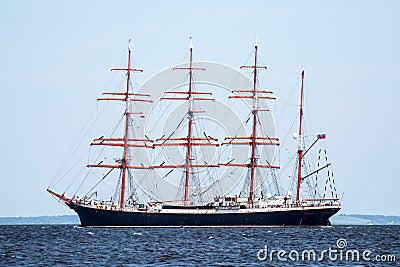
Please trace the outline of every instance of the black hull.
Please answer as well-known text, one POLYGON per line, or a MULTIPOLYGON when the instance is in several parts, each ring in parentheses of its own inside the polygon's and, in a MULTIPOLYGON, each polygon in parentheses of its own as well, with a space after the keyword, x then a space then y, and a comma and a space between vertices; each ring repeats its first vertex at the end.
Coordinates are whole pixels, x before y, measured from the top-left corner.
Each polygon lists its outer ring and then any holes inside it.
POLYGON ((331 207, 310 209, 302 210, 304 209, 267 212, 252 212, 242 213, 238 212, 224 213, 195 214, 181 213, 166 213, 138 212, 120 211, 99 209, 80 205, 73 203, 69 203, 70 208, 74 210, 79 216, 82 226, 127 226, 136 227, 134 226, 149 227, 153 226, 162 227, 199 226, 330 226, 329 218, 339 211, 340 207, 331 207))

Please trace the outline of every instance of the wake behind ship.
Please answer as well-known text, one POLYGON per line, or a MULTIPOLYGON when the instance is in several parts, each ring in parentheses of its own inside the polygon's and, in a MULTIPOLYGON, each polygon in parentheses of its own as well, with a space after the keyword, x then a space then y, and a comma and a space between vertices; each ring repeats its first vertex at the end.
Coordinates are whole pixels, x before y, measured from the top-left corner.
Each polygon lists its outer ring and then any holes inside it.
MULTIPOLYGON (((208 64, 211 70, 205 68, 193 61, 193 47, 190 37, 189 63, 175 67, 171 70, 185 72, 185 79, 172 86, 161 78, 165 90, 164 95, 156 99, 150 93, 132 92, 132 72, 143 72, 131 66, 131 49, 128 45, 127 67, 112 69, 126 72, 126 82, 125 91, 105 92, 99 101, 117 101, 125 104, 121 122, 122 137, 115 136, 95 138, 90 146, 101 148, 101 153, 106 152, 106 148, 121 149, 120 157, 111 159, 115 162, 105 163, 110 157, 96 156, 97 163, 86 164, 89 170, 78 188, 79 190, 92 169, 107 170, 90 185, 81 198, 76 192, 69 198, 66 193, 59 194, 49 187, 47 191, 78 214, 82 226, 154 226, 158 227, 201 226, 330 226, 329 218, 341 209, 326 153, 317 157, 326 159, 326 163, 316 165, 315 169, 310 172, 310 164, 305 164, 306 157, 319 140, 327 138, 325 134, 317 134, 307 148, 303 127, 304 67, 301 73, 300 100, 298 122, 298 131, 295 136, 298 142, 295 160, 296 169, 292 181, 295 195, 290 191, 283 195, 279 184, 280 172, 276 148, 281 145, 275 133, 271 112, 266 101, 276 100, 272 92, 259 88, 259 71, 267 68, 258 64, 258 43, 254 45, 254 63, 240 68, 252 70, 252 78, 244 81, 251 87, 230 90, 231 95, 224 97, 247 109, 245 116, 241 118, 224 103, 219 105, 216 117, 223 113, 228 117, 228 126, 221 127, 220 121, 205 116, 213 104, 225 102, 212 97, 214 92, 202 90, 214 82, 197 81, 194 72, 215 71, 214 65, 208 64), (156 113, 156 118, 168 117, 159 138, 151 139, 159 124, 155 124, 152 131, 146 132, 146 128, 140 125, 140 121, 150 114, 136 109, 147 109, 144 104, 151 106, 152 111, 157 110, 155 100, 168 107, 175 101, 180 102, 169 112, 156 113), (114 175, 117 186, 113 196, 107 200, 98 198, 98 188, 114 175), (183 110, 182 116, 177 118, 169 116, 175 110, 183 110), (219 139, 211 135, 221 133, 235 133, 219 139), (148 161, 138 160, 142 155, 152 155, 148 161), (320 174, 327 171, 326 179, 321 181, 320 174), (166 191, 173 191, 177 191, 168 195, 166 191), (207 127, 201 128, 204 121, 207 127)), ((223 78, 216 72, 213 77, 217 80, 223 78)))

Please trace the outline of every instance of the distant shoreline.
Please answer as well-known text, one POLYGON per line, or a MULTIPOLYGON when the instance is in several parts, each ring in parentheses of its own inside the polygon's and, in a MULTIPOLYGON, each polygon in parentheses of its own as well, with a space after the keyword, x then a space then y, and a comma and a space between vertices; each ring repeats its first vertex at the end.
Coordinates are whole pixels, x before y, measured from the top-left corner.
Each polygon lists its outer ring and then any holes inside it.
POLYGON ((52 224, 79 224, 79 217, 76 215, 56 215, 52 216, 30 216, 24 217, 26 216, 14 217, 0 217, 0 225, 21 225, 52 224))
POLYGON ((400 216, 393 216, 377 215, 373 215, 351 214, 339 214, 332 217, 331 220, 332 225, 400 225, 400 216))
MULTIPOLYGON (((57 215, 51 216, 47 215, 45 216, 34 216, 4 217, 0 217, 0 225, 41 225, 45 224, 48 225, 73 224, 75 225, 80 223, 78 215, 57 215)), ((400 216, 371 215, 351 214, 340 214, 332 217, 331 220, 332 225, 400 225, 400 216)))

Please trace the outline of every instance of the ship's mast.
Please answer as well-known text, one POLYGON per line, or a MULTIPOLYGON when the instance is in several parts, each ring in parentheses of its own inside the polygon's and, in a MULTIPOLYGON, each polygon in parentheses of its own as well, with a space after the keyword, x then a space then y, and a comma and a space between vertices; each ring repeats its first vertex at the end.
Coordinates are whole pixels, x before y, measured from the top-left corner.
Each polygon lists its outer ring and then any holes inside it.
POLYGON ((121 183, 119 205, 120 209, 124 209, 125 197, 125 186, 128 169, 147 169, 150 167, 140 166, 135 166, 129 165, 129 147, 141 147, 152 148, 152 145, 147 144, 154 142, 148 139, 130 138, 129 133, 130 123, 132 114, 143 114, 140 112, 131 112, 130 102, 152 102, 152 100, 142 99, 136 97, 151 97, 147 94, 141 94, 131 93, 130 83, 131 85, 131 72, 143 72, 143 70, 137 69, 131 67, 131 54, 130 41, 129 39, 128 50, 127 68, 114 68, 111 70, 126 71, 126 87, 124 92, 106 92, 102 95, 113 95, 117 97, 98 98, 98 100, 111 100, 124 101, 125 105, 124 118, 125 116, 124 134, 123 138, 106 138, 102 137, 94 139, 91 145, 112 146, 123 147, 123 152, 122 157, 119 161, 120 165, 110 164, 89 164, 86 166, 90 167, 117 168, 121 169, 121 183), (134 143, 139 142, 141 143, 134 143))
POLYGON ((304 84, 304 66, 303 64, 301 75, 302 77, 300 95, 299 116, 299 121, 298 142, 298 169, 297 178, 296 199, 296 203, 299 202, 300 196, 301 181, 302 179, 301 175, 303 156, 303 138, 302 134, 303 114, 303 104, 304 84))
POLYGON ((121 180, 120 204, 120 206, 121 210, 122 209, 124 205, 125 193, 125 188, 127 168, 127 164, 128 158, 127 156, 129 151, 128 147, 129 133, 130 111, 130 101, 128 100, 129 96, 130 88, 130 78, 131 70, 130 66, 131 62, 131 51, 130 44, 129 42, 128 48, 128 52, 127 75, 125 99, 126 106, 125 107, 125 131, 123 145, 122 171, 121 180))
POLYGON ((184 189, 183 196, 183 202, 185 206, 188 205, 189 199, 189 188, 190 176, 193 168, 204 167, 219 167, 219 165, 207 164, 193 164, 194 159, 192 156, 192 148, 195 146, 219 146, 219 143, 211 143, 211 141, 217 142, 218 140, 210 137, 206 138, 193 136, 193 122, 195 113, 202 113, 206 111, 194 110, 194 101, 203 100, 215 100, 214 98, 198 97, 198 95, 213 95, 209 92, 199 92, 193 90, 194 83, 193 78, 193 71, 198 70, 206 70, 203 68, 199 68, 193 67, 193 50, 192 37, 190 37, 189 54, 189 67, 182 67, 174 68, 174 70, 185 70, 189 71, 189 86, 188 91, 178 92, 170 91, 165 94, 175 94, 186 95, 186 97, 163 97, 162 100, 184 100, 188 101, 188 110, 187 114, 188 118, 188 133, 186 138, 176 138, 172 137, 166 138, 160 138, 156 141, 164 141, 161 143, 153 145, 158 146, 185 146, 186 150, 185 165, 169 165, 165 164, 151 167, 156 168, 183 168, 185 173, 184 189), (184 142, 176 142, 170 143, 166 141, 186 141, 184 142), (206 141, 208 142, 201 142, 206 141))
POLYGON ((257 124, 257 115, 258 111, 257 94, 257 68, 264 68, 260 66, 257 66, 257 56, 258 50, 257 39, 256 42, 254 46, 255 51, 254 54, 254 64, 253 69, 254 67, 253 78, 253 107, 252 111, 253 117, 252 138, 252 142, 251 147, 252 147, 250 163, 251 163, 251 169, 250 178, 249 193, 250 203, 254 202, 253 201, 254 179, 255 169, 257 157, 256 159, 256 152, 257 124))
POLYGON ((249 164, 235 163, 220 164, 223 166, 233 166, 246 167, 250 169, 249 198, 249 203, 253 204, 254 195, 255 173, 256 168, 279 168, 279 166, 265 165, 257 163, 258 158, 256 154, 258 145, 279 145, 277 138, 266 136, 257 136, 257 132, 258 112, 267 112, 270 110, 263 110, 258 108, 258 99, 275 99, 275 97, 263 95, 266 94, 272 94, 272 91, 263 90, 259 90, 257 86, 257 69, 266 69, 266 66, 257 65, 258 47, 257 38, 254 47, 254 65, 246 66, 241 66, 241 68, 248 68, 253 69, 253 88, 250 90, 233 90, 234 93, 251 93, 251 95, 243 95, 229 96, 229 98, 242 98, 252 99, 252 136, 242 136, 226 137, 224 144, 239 145, 251 145, 251 155, 249 164), (234 140, 244 140, 250 140, 246 142, 234 140))
POLYGON ((192 162, 191 154, 192 144, 192 137, 193 115, 193 106, 192 108, 193 102, 192 92, 193 80, 193 57, 192 59, 193 51, 192 39, 190 36, 190 44, 189 49, 190 53, 189 68, 189 84, 188 97, 189 101, 188 110, 188 129, 187 144, 186 163, 185 176, 184 199, 184 203, 187 203, 188 199, 188 195, 189 179, 192 162))

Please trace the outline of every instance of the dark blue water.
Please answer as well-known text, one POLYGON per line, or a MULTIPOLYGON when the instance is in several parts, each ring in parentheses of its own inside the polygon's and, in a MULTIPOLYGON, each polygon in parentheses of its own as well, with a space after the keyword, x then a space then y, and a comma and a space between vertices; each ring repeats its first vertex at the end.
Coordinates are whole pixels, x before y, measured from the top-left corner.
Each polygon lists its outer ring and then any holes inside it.
POLYGON ((326 228, 82 228, 71 225, 29 225, 0 226, 0 266, 136 266, 140 265, 153 266, 167 265, 172 266, 301 266, 400 266, 400 226, 338 226, 326 228), (367 255, 361 256, 367 250, 372 252, 367 255), (376 256, 385 261, 376 262, 376 256), (352 259, 351 253, 347 256, 348 251, 355 253, 352 259), (355 250, 359 252, 359 259, 357 259, 355 250), (337 244, 338 239, 343 239, 340 244, 337 244), (277 250, 283 250, 279 256, 277 250), (315 252, 315 260, 311 251, 315 252))

